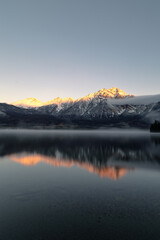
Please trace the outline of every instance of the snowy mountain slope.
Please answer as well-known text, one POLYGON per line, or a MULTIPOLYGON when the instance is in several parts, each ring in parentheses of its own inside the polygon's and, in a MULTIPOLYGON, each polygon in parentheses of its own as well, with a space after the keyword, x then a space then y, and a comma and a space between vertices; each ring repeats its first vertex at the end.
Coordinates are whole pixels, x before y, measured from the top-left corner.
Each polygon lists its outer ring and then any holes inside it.
POLYGON ((69 117, 70 116, 86 118, 90 119, 94 118, 98 118, 109 117, 113 116, 114 113, 118 113, 117 114, 121 111, 121 107, 112 105, 113 104, 108 103, 107 99, 98 99, 94 98, 88 101, 83 101, 81 100, 76 102, 71 106, 67 109, 65 109, 65 112, 61 110, 60 115, 63 116, 69 117))
POLYGON ((45 113, 63 117, 81 117, 85 118, 86 117, 90 119, 90 118, 101 117, 99 118, 105 117, 109 117, 114 115, 114 112, 118 112, 119 115, 122 111, 121 107, 112 106, 114 105, 107 100, 112 99, 117 99, 117 101, 120 99, 133 97, 133 95, 127 94, 122 90, 118 88, 112 88, 108 90, 104 88, 98 91, 99 92, 92 93, 84 97, 78 99, 74 101, 67 102, 60 104, 54 104, 46 106, 43 106, 36 110, 42 113, 45 113))
POLYGON ((11 103, 13 105, 19 107, 28 108, 35 107, 39 107, 43 105, 43 102, 42 102, 35 98, 28 98, 21 100, 11 103))
POLYGON ((69 97, 70 98, 62 98, 58 97, 54 99, 46 102, 39 101, 38 99, 34 98, 28 98, 18 101, 11 103, 12 105, 24 108, 37 108, 43 106, 51 105, 55 104, 59 105, 63 103, 67 103, 74 102, 74 99, 69 97))
POLYGON ((0 103, 0 127, 25 127, 42 126, 55 125, 59 124, 60 120, 60 119, 54 117, 46 114, 40 114, 35 108, 33 109, 26 109, 3 103, 0 103))
POLYGON ((35 125, 39 123, 43 125, 59 124, 66 124, 66 122, 70 124, 85 124, 83 125, 90 124, 94 125, 101 124, 110 125, 108 124, 117 125, 115 124, 122 125, 127 124, 127 126, 142 126, 147 127, 156 120, 160 120, 160 95, 146 96, 140 96, 136 97, 132 95, 124 93, 126 92, 117 88, 110 89, 102 89, 97 92, 75 100, 71 98, 57 98, 43 104, 43 106, 37 106, 43 103, 36 99, 28 99, 22 102, 30 105, 24 108, 18 107, 12 105, 4 104, 0 104, 0 121, 2 118, 4 123, 6 119, 12 118, 12 121, 18 122, 22 121, 30 124, 34 123, 35 125))
MULTIPOLYGON (((106 89, 102 89, 94 94, 90 94, 85 97, 77 99, 76 101, 68 104, 55 105, 43 106, 38 109, 41 113, 50 114, 54 116, 58 116, 63 118, 90 119, 109 119, 122 116, 125 117, 129 116, 129 117, 138 115, 139 116, 152 116, 147 114, 152 111, 153 107, 155 107, 160 100, 160 95, 147 96, 143 96, 133 97, 133 95, 129 95, 125 94, 123 90, 113 88, 112 91, 115 90, 113 95, 106 89), (116 97, 118 93, 118 98, 116 97), (121 93, 121 97, 119 97, 120 95, 121 93)), ((157 112, 159 110, 153 110, 157 112)))
POLYGON ((70 97, 66 98, 62 98, 58 97, 50 101, 45 102, 43 106, 48 105, 55 104, 59 105, 60 104, 69 103, 73 103, 75 100, 74 99, 70 97))
POLYGON ((73 106, 74 102, 64 102, 56 104, 52 104, 44 106, 37 108, 37 112, 44 114, 48 114, 56 116, 56 115, 60 115, 61 112, 63 112, 72 106, 73 106))
POLYGON ((127 94, 122 90, 118 88, 114 87, 115 88, 111 88, 107 90, 108 89, 104 88, 98 91, 99 92, 92 93, 88 95, 81 98, 77 99, 77 101, 88 101, 94 98, 107 98, 116 99, 129 97, 133 97, 133 95, 129 94, 127 94))
POLYGON ((70 97, 66 98, 62 98, 58 97, 52 100, 45 102, 43 102, 35 98, 28 98, 11 103, 13 105, 25 108, 31 108, 35 107, 35 108, 43 106, 51 105, 55 104, 59 105, 63 103, 72 103, 76 101, 86 101, 90 100, 94 98, 113 98, 117 99, 122 98, 131 97, 134 95, 129 95, 127 94, 122 90, 118 88, 114 87, 115 88, 108 89, 108 90, 104 88, 98 91, 99 92, 92 93, 84 97, 80 98, 76 100, 70 97))

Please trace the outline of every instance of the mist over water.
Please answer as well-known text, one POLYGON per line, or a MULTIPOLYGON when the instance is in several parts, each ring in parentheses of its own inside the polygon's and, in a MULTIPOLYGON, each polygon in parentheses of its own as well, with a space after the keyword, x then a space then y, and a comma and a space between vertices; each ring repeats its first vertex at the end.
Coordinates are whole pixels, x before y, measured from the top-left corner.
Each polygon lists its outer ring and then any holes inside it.
POLYGON ((0 204, 0 239, 8 240, 11 239, 67 239, 65 238, 75 239, 160 239, 160 231, 159 227, 160 217, 160 134, 151 134, 147 131, 131 130, 90 130, 86 131, 78 130, 0 130, 0 189, 1 193, 0 204))

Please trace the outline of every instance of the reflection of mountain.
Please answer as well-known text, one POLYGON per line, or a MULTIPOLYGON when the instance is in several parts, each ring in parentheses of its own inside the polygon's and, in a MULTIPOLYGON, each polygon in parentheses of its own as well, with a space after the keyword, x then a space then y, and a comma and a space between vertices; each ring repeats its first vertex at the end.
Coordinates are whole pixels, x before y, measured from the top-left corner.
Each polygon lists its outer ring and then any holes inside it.
POLYGON ((8 157, 11 159, 11 160, 28 166, 37 164, 39 162, 44 162, 52 165, 55 167, 66 167, 68 168, 73 166, 74 165, 87 170, 88 172, 97 174, 101 177, 104 178, 108 177, 115 180, 122 177, 127 173, 128 169, 124 167, 116 167, 112 166, 108 167, 107 166, 99 167, 94 166, 90 163, 83 162, 79 162, 74 160, 68 159, 69 160, 64 159, 60 159, 56 158, 48 157, 38 154, 34 155, 19 155, 13 154, 8 157))
POLYGON ((9 156, 12 160, 20 162, 26 165, 36 164, 42 160, 55 166, 61 166, 70 167, 74 165, 81 167, 104 177, 118 178, 126 173, 128 169, 135 168, 141 165, 141 167, 146 166, 152 166, 157 168, 157 163, 160 167, 160 153, 159 146, 160 144, 159 137, 150 137, 150 135, 138 135, 138 133, 133 135, 128 134, 128 135, 116 133, 112 134, 108 132, 99 131, 93 134, 93 131, 87 133, 67 131, 16 131, 5 131, 0 133, 0 156, 9 156))
POLYGON ((40 162, 45 162, 52 165, 56 167, 68 167, 68 168, 73 166, 74 165, 74 161, 72 160, 66 160, 49 157, 43 155, 37 154, 23 155, 25 154, 20 155, 16 154, 11 154, 9 157, 11 160, 22 164, 27 166, 31 165, 35 165, 39 163, 40 162))

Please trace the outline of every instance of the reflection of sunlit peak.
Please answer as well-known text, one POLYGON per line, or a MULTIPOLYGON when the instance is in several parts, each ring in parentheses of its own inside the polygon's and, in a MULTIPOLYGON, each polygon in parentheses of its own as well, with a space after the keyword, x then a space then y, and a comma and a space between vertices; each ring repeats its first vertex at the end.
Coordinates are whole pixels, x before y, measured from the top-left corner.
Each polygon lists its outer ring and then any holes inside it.
POLYGON ((21 154, 19 155, 13 154, 8 157, 13 161, 20 163, 27 166, 31 165, 35 165, 39 163, 40 162, 45 162, 49 164, 56 166, 54 167, 59 167, 63 166, 64 167, 69 167, 73 166, 73 161, 64 161, 60 159, 55 158, 42 155, 38 154, 22 155, 21 154))
POLYGON ((10 154, 10 159, 13 161, 20 163, 24 165, 29 165, 27 166, 31 165, 35 165, 39 162, 42 161, 41 156, 36 154, 37 155, 24 155, 26 156, 20 155, 16 155, 12 154, 11 156, 10 154))
POLYGON ((44 162, 52 165, 55 167, 66 167, 68 168, 73 166, 74 165, 75 165, 88 171, 88 172, 96 174, 103 178, 107 178, 107 177, 114 180, 124 177, 128 170, 127 168, 123 167, 107 166, 97 167, 94 165, 90 163, 84 162, 80 162, 76 160, 68 159, 61 159, 54 157, 46 156, 38 154, 33 154, 27 155, 21 154, 19 155, 13 154, 8 157, 11 159, 11 160, 22 164, 26 166, 35 165, 39 163, 40 162, 44 162))
POLYGON ((100 168, 99 167, 95 167, 95 166, 88 163, 78 163, 77 161, 77 165, 84 168, 84 169, 88 170, 88 172, 94 173, 99 175, 100 177, 105 178, 107 177, 111 179, 116 180, 123 177, 126 173, 127 173, 128 169, 124 167, 116 167, 112 166, 106 167, 105 166, 100 168))

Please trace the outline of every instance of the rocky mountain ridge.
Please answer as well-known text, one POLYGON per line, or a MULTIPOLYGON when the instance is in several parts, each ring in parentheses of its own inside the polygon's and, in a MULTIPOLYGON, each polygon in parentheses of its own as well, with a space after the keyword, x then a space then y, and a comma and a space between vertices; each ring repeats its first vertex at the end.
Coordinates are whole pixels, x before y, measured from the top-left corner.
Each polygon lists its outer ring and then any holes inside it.
POLYGON ((127 94, 122 90, 118 88, 114 87, 107 90, 105 87, 97 92, 89 94, 86 96, 76 99, 76 100, 71 97, 66 98, 62 98, 58 97, 46 102, 43 102, 35 98, 28 98, 11 103, 13 105, 25 108, 38 107, 46 106, 48 105, 57 104, 59 105, 63 103, 72 103, 80 101, 86 101, 90 100, 94 98, 113 98, 117 99, 129 97, 133 97, 133 95, 129 94, 127 94))
POLYGON ((153 123, 155 120, 160 121, 160 95, 140 96, 137 97, 132 95, 126 94, 124 91, 117 88, 113 88, 111 89, 102 89, 97 92, 75 100, 71 98, 56 98, 45 103, 46 105, 41 106, 37 99, 26 99, 31 105, 27 107, 17 106, 6 104, 0 104, 0 126, 10 126, 25 127, 27 126, 32 127, 36 126, 53 128, 58 126, 69 127, 89 127, 93 128, 102 127, 132 127, 149 128, 151 123, 153 123))

